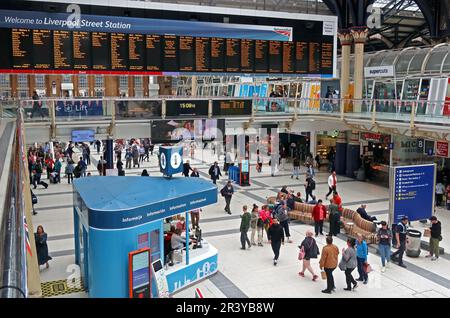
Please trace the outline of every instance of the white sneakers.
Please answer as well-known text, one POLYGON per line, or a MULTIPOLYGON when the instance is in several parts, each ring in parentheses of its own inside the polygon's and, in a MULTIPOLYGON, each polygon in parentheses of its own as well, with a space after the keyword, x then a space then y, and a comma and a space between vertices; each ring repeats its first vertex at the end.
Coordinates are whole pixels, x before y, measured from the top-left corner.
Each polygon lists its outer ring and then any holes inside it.
POLYGON ((386 269, 386 267, 384 266, 381 268, 381 272, 384 273, 386 269))

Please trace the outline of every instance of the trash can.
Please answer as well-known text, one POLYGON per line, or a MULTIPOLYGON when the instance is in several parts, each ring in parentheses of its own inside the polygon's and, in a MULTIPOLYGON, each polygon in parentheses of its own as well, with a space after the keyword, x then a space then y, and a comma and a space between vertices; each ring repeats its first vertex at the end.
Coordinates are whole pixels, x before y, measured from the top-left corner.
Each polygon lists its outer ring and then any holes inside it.
POLYGON ((420 231, 412 229, 407 230, 406 243, 406 255, 410 257, 419 257, 420 253, 421 241, 421 237, 422 235, 420 231))

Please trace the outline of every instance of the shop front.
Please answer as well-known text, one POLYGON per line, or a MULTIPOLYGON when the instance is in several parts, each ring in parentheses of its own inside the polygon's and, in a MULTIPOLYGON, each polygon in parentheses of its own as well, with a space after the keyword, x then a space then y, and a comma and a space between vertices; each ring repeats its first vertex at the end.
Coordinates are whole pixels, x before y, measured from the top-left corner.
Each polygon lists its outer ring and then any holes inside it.
POLYGON ((359 137, 361 145, 361 156, 362 154, 361 163, 365 172, 366 179, 382 185, 388 186, 389 182, 390 149, 391 137, 392 136, 379 133, 364 132, 360 132, 359 137))

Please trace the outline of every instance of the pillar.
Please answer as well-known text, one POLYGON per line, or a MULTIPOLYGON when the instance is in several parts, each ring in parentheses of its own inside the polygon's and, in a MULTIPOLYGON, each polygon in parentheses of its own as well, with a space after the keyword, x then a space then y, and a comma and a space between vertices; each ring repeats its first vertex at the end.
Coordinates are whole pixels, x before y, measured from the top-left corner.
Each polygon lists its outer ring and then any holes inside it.
POLYGON ((348 131, 348 140, 346 158, 346 176, 352 178, 356 178, 354 172, 358 170, 359 168, 360 147, 359 136, 359 131, 348 131))
POLYGON ((110 97, 115 97, 119 96, 119 80, 118 76, 113 76, 105 75, 104 78, 104 84, 105 92, 105 96, 110 97))
POLYGON ((345 131, 341 131, 338 136, 336 143, 335 167, 336 174, 343 175, 346 173, 346 167, 347 145, 347 138, 346 133, 345 131))
POLYGON ((106 148, 105 146, 104 155, 104 161, 105 159, 107 163, 106 166, 107 169, 112 169, 114 168, 113 153, 113 140, 108 138, 105 142, 106 148))
MULTIPOLYGON (((340 96, 341 98, 345 98, 348 93, 349 82, 350 62, 350 55, 352 40, 352 36, 348 30, 341 30, 338 34, 342 49, 341 73, 340 76, 340 85, 341 89, 340 96)), ((342 108, 345 105, 341 105, 342 108)))
POLYGON ((316 154, 317 142, 316 133, 315 131, 311 131, 310 134, 310 151, 313 155, 314 158, 316 154))
POLYGON ((198 85, 197 80, 197 76, 192 76, 191 81, 191 96, 197 96, 197 89, 198 85))
MULTIPOLYGON (((357 27, 351 29, 351 34, 353 37, 355 45, 355 56, 354 79, 354 100, 362 99, 363 93, 363 84, 364 80, 363 76, 364 66, 364 45, 366 40, 368 36, 368 28, 364 27, 355 28, 357 27)), ((361 112, 361 102, 355 102, 353 112, 361 112)))

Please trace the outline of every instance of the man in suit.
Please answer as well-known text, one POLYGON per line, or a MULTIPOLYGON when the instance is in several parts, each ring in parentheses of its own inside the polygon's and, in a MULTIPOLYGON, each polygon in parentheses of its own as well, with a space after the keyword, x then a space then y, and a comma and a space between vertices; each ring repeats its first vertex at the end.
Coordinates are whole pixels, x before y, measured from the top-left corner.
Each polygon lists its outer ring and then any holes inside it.
POLYGON ((183 174, 185 177, 189 177, 189 172, 194 170, 191 168, 189 160, 187 160, 183 165, 183 174))
POLYGON ((216 184, 216 180, 219 179, 220 176, 222 176, 221 173, 220 169, 218 165, 218 163, 217 161, 210 167, 209 172, 210 177, 211 175, 211 180, 212 180, 214 184, 216 184))

